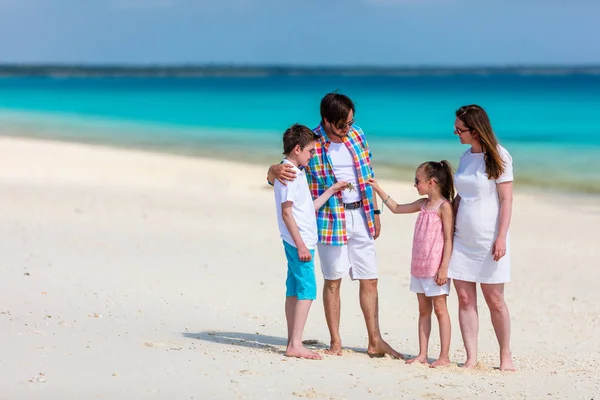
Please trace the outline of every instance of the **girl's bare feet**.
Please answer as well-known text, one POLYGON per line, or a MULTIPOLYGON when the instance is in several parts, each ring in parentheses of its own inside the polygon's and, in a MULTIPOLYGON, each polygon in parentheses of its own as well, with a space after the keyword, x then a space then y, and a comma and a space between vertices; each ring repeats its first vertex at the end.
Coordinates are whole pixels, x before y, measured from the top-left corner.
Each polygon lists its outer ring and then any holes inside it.
POLYGON ((449 365, 450 363, 450 361, 448 357, 442 357, 440 358, 432 363, 431 362, 430 368, 435 368, 441 366, 449 365))
POLYGON ((504 356, 501 355, 500 360, 500 370, 503 371, 516 371, 516 368, 515 368, 513 363, 511 354, 509 353, 508 355, 504 356))
POLYGON ((337 343, 331 342, 330 347, 329 349, 325 350, 325 353, 329 355, 343 356, 342 355, 342 348, 341 343, 337 343))
POLYGON ((411 364, 415 362, 418 362, 424 364, 428 364, 427 356, 419 354, 419 355, 414 358, 410 359, 406 361, 406 364, 411 364))
POLYGON ((289 357, 294 357, 299 358, 310 359, 321 360, 322 356, 314 351, 310 350, 303 346, 295 348, 291 347, 287 347, 285 355, 289 357))

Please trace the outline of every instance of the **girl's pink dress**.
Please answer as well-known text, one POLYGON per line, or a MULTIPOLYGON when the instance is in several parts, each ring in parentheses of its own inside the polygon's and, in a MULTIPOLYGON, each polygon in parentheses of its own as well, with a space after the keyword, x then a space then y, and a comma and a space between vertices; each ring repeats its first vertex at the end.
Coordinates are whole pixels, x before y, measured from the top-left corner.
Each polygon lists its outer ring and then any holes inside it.
POLYGON ((416 219, 413 241, 411 271, 411 276, 423 278, 435 276, 439 268, 441 263, 444 245, 444 239, 443 224, 438 212, 439 207, 447 200, 442 201, 433 209, 427 211, 426 207, 429 203, 428 199, 423 205, 416 219))

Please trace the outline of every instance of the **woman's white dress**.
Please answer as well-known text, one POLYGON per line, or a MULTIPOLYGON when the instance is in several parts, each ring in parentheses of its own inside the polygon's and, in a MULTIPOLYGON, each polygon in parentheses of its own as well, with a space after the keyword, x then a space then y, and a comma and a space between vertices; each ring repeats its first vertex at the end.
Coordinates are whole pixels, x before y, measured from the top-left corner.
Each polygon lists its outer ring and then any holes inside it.
POLYGON ((497 262, 493 259, 492 248, 498 233, 499 215, 499 200, 497 187, 498 183, 513 181, 512 158, 506 149, 499 146, 500 154, 505 164, 505 169, 502 175, 496 180, 489 180, 486 173, 484 153, 471 153, 471 149, 467 150, 461 157, 458 169, 455 174, 455 184, 457 192, 461 198, 456 218, 453 248, 449 266, 449 278, 472 282, 483 283, 507 283, 510 279, 510 237, 507 233, 507 244, 506 255, 497 262))

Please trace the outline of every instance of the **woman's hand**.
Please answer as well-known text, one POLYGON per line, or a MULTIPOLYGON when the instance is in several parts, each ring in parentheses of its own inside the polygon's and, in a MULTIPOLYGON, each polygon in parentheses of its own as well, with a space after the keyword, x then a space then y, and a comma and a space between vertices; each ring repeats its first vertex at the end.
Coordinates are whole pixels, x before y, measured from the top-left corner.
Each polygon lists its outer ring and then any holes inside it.
POLYGON ((498 236, 493 245, 492 253, 493 255, 494 261, 499 261, 506 253, 506 238, 504 237, 498 236))

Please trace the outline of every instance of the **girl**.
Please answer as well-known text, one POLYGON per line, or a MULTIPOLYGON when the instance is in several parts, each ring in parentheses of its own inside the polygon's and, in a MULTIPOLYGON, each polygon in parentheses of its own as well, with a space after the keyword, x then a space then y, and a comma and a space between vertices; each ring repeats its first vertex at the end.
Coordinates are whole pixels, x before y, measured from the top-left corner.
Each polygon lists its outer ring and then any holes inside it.
POLYGON ((407 204, 398 204, 380 187, 374 178, 367 181, 382 199, 384 204, 395 214, 419 212, 415 225, 412 254, 410 290, 417 293, 419 308, 419 321, 418 326, 420 351, 417 357, 407 361, 407 363, 418 362, 428 364, 428 344, 431 328, 431 314, 434 309, 439 323, 441 348, 439 358, 430 365, 431 368, 449 364, 449 350, 451 334, 451 325, 447 309, 446 298, 450 289, 450 283, 447 277, 450 258, 452 251, 453 223, 453 208, 451 203, 454 197, 453 172, 449 163, 445 160, 438 162, 425 162, 418 167, 415 178, 415 186, 419 194, 428 196, 407 204))

